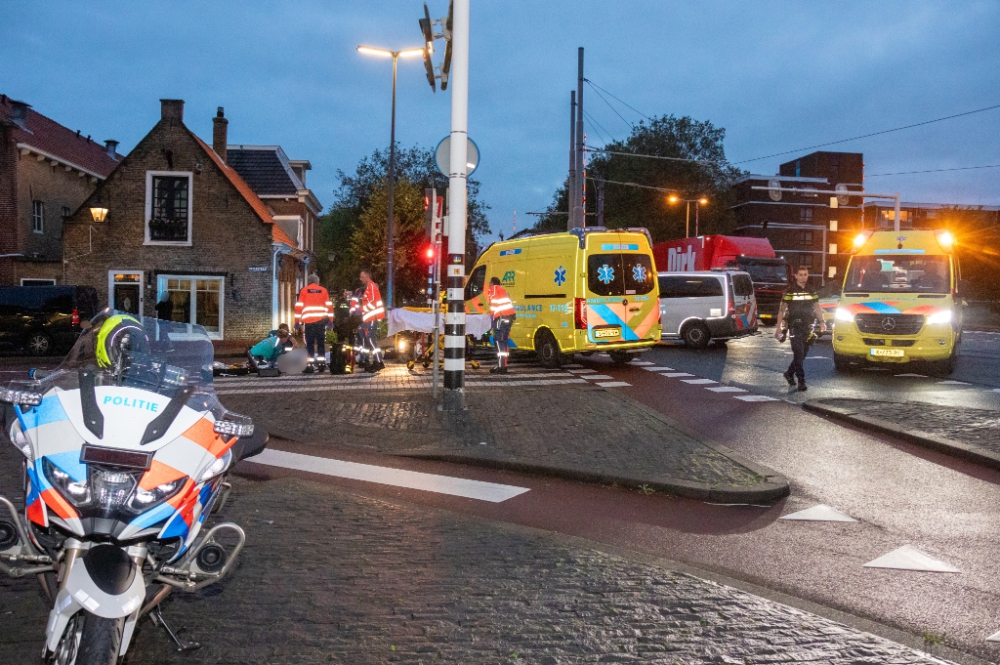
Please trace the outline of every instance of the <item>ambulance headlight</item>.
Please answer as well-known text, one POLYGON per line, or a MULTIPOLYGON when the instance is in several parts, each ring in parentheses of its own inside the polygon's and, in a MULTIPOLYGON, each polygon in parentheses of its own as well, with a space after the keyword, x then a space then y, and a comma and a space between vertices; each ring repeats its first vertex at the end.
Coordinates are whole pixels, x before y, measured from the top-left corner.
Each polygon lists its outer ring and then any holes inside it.
POLYGON ((943 310, 930 315, 927 319, 927 324, 931 325, 942 324, 949 324, 952 320, 952 310, 943 310))
POLYGON ((851 313, 848 309, 844 308, 837 308, 835 315, 835 320, 845 322, 853 322, 855 318, 853 313, 851 313))

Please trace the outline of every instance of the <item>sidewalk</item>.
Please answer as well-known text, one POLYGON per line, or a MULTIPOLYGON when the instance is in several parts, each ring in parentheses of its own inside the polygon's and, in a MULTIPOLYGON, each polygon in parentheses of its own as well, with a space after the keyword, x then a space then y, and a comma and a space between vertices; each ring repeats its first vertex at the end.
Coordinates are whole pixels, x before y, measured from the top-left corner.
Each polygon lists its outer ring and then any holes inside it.
POLYGON ((897 402, 848 399, 824 399, 809 401, 803 404, 805 409, 871 430, 887 434, 951 455, 1000 470, 1000 438, 997 434, 1000 429, 1000 411, 936 405, 920 402, 897 402))
POLYGON ((422 389, 402 389, 405 377, 373 379, 372 389, 324 389, 325 383, 315 382, 315 392, 308 381, 289 382, 287 391, 241 394, 237 388, 220 388, 220 397, 227 408, 250 415, 276 437, 322 445, 351 446, 390 454, 414 456, 563 477, 578 480, 654 490, 682 497, 725 502, 767 502, 789 494, 787 481, 773 470, 757 465, 724 447, 702 439, 661 414, 616 391, 577 378, 519 381, 514 374, 504 377, 482 377, 481 382, 492 387, 465 390, 466 410, 455 415, 438 411, 428 385, 422 389))

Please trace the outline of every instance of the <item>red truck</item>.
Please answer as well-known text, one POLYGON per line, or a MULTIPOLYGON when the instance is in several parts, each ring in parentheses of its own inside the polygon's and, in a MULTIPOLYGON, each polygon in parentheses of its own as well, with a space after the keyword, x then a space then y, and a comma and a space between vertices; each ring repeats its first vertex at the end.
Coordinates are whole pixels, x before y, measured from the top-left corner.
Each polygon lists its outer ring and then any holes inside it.
POLYGON ((653 245, 654 261, 659 272, 702 271, 717 269, 737 269, 747 272, 753 281, 759 317, 764 323, 771 324, 775 322, 781 298, 788 284, 788 268, 784 258, 777 257, 768 239, 762 238, 713 235, 708 235, 661 242, 653 245))

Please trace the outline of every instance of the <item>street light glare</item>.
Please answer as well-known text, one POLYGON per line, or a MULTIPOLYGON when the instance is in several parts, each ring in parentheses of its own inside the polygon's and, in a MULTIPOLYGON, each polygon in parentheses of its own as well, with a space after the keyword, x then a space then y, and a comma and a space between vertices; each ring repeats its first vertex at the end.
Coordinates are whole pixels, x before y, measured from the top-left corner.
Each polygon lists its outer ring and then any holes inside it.
POLYGON ((358 51, 365 54, 374 55, 385 57, 391 57, 394 55, 391 51, 384 49, 375 47, 363 46, 358 45, 357 49, 358 51))
POLYGON ((674 195, 670 195, 667 200, 671 203, 677 203, 679 199, 678 198, 678 197, 674 195))
POLYGON ((705 205, 708 203, 708 199, 704 197, 698 200, 701 205, 705 205))
POLYGON ((419 55, 423 55, 424 49, 420 48, 410 48, 398 52, 398 56, 402 58, 418 56, 419 55))

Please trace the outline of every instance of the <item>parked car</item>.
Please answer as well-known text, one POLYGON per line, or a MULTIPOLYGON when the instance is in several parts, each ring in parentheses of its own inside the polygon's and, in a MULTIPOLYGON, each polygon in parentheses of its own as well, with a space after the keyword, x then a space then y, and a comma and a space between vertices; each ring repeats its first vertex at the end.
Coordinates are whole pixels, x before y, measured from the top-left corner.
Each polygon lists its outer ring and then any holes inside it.
POLYGON ((0 350, 8 352, 27 352, 37 356, 45 355, 71 347, 81 332, 80 321, 92 318, 98 310, 98 298, 94 288, 83 286, 0 286, 0 350))
POLYGON ((658 274, 662 331, 663 339, 682 339, 688 347, 701 349, 711 341, 723 343, 730 339, 756 334, 758 329, 758 316, 753 281, 748 273, 741 271, 698 271, 694 272, 662 272, 658 274))

